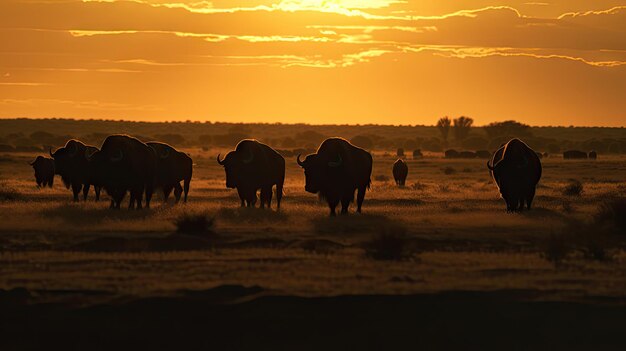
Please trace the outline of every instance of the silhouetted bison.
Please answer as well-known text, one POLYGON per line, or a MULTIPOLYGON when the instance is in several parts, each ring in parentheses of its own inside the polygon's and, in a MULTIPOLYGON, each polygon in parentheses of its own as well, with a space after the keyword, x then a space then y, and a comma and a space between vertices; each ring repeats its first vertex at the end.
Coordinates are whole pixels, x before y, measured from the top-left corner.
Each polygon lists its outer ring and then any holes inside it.
POLYGON ((145 207, 149 208, 155 184, 157 161, 155 151, 149 146, 135 138, 125 135, 111 135, 106 138, 100 151, 94 153, 90 158, 90 168, 97 179, 111 197, 111 208, 119 209, 126 192, 130 192, 129 208, 141 209, 143 194, 145 190, 145 207))
POLYGON ((96 201, 99 201, 100 191, 100 184, 90 178, 90 172, 88 168, 88 157, 98 150, 96 147, 87 145, 77 140, 72 139, 67 142, 65 146, 58 149, 53 153, 50 148, 49 152, 54 161, 55 165, 55 173, 60 175, 63 182, 66 188, 72 188, 73 196, 74 201, 79 201, 78 195, 81 190, 83 191, 83 199, 86 200, 91 185, 94 185, 94 189, 96 194, 96 201))
POLYGON ((486 150, 478 150, 477 152, 476 150, 475 156, 478 158, 485 159, 487 159, 491 158, 491 152, 490 152, 486 150))
POLYGON ((405 155, 404 149, 402 148, 398 148, 396 154, 399 157, 404 157, 405 155))
POLYGON ((535 193, 536 186, 541 177, 542 171, 541 163, 535 152, 523 142, 518 139, 513 139, 495 152, 491 164, 487 160, 487 166, 499 189, 502 197, 506 202, 508 211, 515 211, 522 210, 525 202, 528 209, 530 209, 535 193))
POLYGON ((588 157, 589 159, 593 159, 593 160, 597 159, 597 152, 592 150, 592 151, 589 152, 588 157))
POLYGON ((398 159, 393 165, 393 167, 392 171, 394 179, 397 185, 402 186, 404 186, 408 173, 408 165, 402 159, 398 159))
POLYGON ((476 153, 471 151, 462 151, 460 152, 459 153, 459 158, 470 159, 476 158, 476 153))
POLYGON ((162 189, 164 196, 164 201, 166 203, 173 189, 177 204, 180 200, 183 190, 184 194, 183 202, 187 202, 188 194, 193 171, 193 161, 187 154, 178 151, 170 145, 159 142, 148 142, 147 145, 154 149, 157 157, 157 167, 155 187, 162 189), (184 190, 180 183, 182 180, 184 183, 184 190))
POLYGON ((236 188, 241 201, 241 206, 254 207, 257 197, 256 193, 260 188, 261 209, 266 205, 270 209, 272 197, 272 187, 276 185, 277 210, 280 210, 280 204, 282 197, 285 173, 285 160, 281 155, 269 146, 254 140, 247 139, 239 142, 234 151, 229 152, 223 160, 220 160, 220 155, 217 156, 217 162, 224 167, 226 175, 226 186, 229 188, 236 188))
POLYGON ((51 188, 53 187, 54 178, 55 172, 55 166, 53 158, 47 158, 42 156, 38 156, 34 161, 29 163, 33 168, 35 172, 35 176, 36 182, 38 187, 43 187, 47 186, 51 188))
POLYGON ((566 159, 587 159, 588 157, 587 153, 577 150, 570 150, 563 152, 563 158, 566 159))
POLYGON ((308 155, 302 162, 299 154, 296 161, 304 169, 305 177, 305 191, 316 194, 327 201, 331 217, 336 214, 335 209, 340 201, 342 206, 341 213, 346 215, 350 204, 354 199, 354 194, 357 189, 357 212, 360 212, 366 191, 370 186, 373 159, 370 153, 353 145, 343 138, 329 138, 322 143, 316 153, 308 155))
POLYGON ((413 158, 422 158, 423 156, 422 151, 421 153, 421 149, 415 149, 413 152, 413 158))
POLYGON ((446 158, 459 158, 459 152, 453 149, 448 149, 447 151, 446 149, 444 153, 445 157, 446 158))

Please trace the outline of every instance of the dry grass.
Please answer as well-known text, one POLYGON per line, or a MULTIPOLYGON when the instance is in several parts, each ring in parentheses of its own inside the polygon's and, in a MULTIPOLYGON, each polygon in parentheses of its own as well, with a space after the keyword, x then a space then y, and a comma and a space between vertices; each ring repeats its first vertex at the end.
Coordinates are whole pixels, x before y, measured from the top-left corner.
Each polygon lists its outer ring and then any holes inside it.
POLYGON ((584 190, 584 186, 583 185, 580 181, 576 180, 572 180, 565 186, 564 187, 562 193, 567 196, 581 196, 584 190))
POLYGON ((190 213, 184 212, 174 219, 173 223, 176 227, 177 232, 182 234, 199 235, 207 235, 213 233, 213 229, 215 218, 210 216, 205 213, 190 213))

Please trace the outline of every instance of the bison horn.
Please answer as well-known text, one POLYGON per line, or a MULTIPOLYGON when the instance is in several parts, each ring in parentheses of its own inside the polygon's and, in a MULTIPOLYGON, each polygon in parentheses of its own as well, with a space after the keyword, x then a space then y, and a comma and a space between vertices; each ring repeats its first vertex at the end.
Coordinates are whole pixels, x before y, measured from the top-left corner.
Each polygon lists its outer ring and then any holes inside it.
POLYGON ((493 171, 494 169, 494 167, 490 165, 490 163, 488 159, 487 162, 487 166, 489 170, 493 171))
POLYGON ((304 167, 304 161, 303 163, 300 159, 301 154, 298 154, 297 158, 297 162, 300 167, 304 167))
POLYGON ((120 150, 118 150, 118 155, 110 158, 111 162, 118 162, 122 160, 123 158, 123 152, 120 150))
POLYGON ((222 154, 218 154, 217 159, 218 164, 223 165, 224 165, 224 161, 222 160, 220 160, 220 155, 222 154))
POLYGON ((250 156, 246 159, 242 160, 242 161, 244 164, 248 164, 253 161, 254 158, 254 154, 252 152, 248 151, 249 155, 250 156))
POLYGON ((52 152, 52 147, 49 148, 49 153, 51 157, 55 157, 54 156, 52 152))
POLYGON ((340 154, 338 154, 338 160, 336 161, 332 161, 328 162, 328 166, 331 167, 335 168, 340 166, 342 163, 342 158, 340 154))
POLYGON ((37 159, 33 160, 34 161, 27 163, 32 166, 35 164, 36 160, 37 159))
POLYGON ((170 152, 169 148, 166 148, 164 152, 160 156, 161 159, 165 159, 169 157, 170 153, 170 152))
POLYGON ((91 155, 94 153, 90 153, 88 148, 86 148, 85 151, 84 155, 86 160, 88 160, 89 162, 91 155))

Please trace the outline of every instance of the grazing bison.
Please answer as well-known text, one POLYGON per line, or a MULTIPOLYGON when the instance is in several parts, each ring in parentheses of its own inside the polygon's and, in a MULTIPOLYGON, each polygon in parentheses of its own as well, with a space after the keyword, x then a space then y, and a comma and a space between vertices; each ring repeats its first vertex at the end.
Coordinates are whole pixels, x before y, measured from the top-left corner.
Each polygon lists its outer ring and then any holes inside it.
POLYGON ((271 209, 272 191, 272 187, 276 185, 277 210, 280 210, 280 204, 282 197, 285 173, 285 160, 281 155, 269 146, 254 140, 247 139, 239 142, 234 151, 229 152, 222 161, 219 154, 217 157, 217 162, 224 167, 226 175, 226 186, 229 188, 236 188, 241 201, 241 206, 254 207, 257 197, 257 192, 260 188, 261 209, 266 206, 271 209))
POLYGON ((336 216, 335 209, 340 201, 342 206, 341 213, 346 215, 350 203, 354 200, 354 194, 357 190, 357 211, 360 213, 366 190, 370 188, 373 159, 370 153, 353 145, 343 138, 329 138, 322 143, 316 153, 308 155, 302 162, 299 154, 296 161, 304 169, 305 177, 305 190, 310 193, 319 194, 320 198, 326 199, 330 209, 330 216, 336 216))
POLYGON ((588 157, 587 153, 577 150, 570 150, 563 152, 563 158, 566 159, 587 159, 588 157))
POLYGON ((36 182, 38 187, 43 187, 47 186, 51 188, 53 187, 54 178, 55 174, 55 164, 53 158, 47 158, 42 156, 38 156, 34 161, 29 163, 33 168, 35 172, 35 176, 36 182))
POLYGON ((522 211, 525 202, 527 207, 530 210, 535 193, 536 186, 541 177, 542 171, 541 163, 535 152, 523 142, 518 139, 513 139, 495 152, 491 164, 487 160, 487 166, 499 189, 502 197, 506 202, 508 211, 522 211))
POLYGON ((395 181, 398 186, 404 186, 408 173, 408 167, 406 163, 402 159, 398 159, 393 165, 392 173, 395 181))
POLYGON ((404 149, 402 148, 398 148, 396 153, 397 157, 404 157, 405 155, 404 149))
POLYGON ((119 209, 126 192, 130 192, 130 199, 129 208, 142 209, 142 198, 145 190, 145 207, 149 208, 156 180, 157 162, 155 151, 149 146, 135 138, 125 135, 111 135, 106 138, 100 150, 89 157, 91 169, 94 175, 112 198, 111 208, 119 209))
POLYGON ((413 156, 414 160, 416 158, 422 158, 423 156, 422 151, 421 153, 421 149, 415 149, 413 152, 413 156))
POLYGON ((94 189, 96 194, 96 201, 99 201, 100 191, 100 184, 93 180, 90 175, 88 157, 98 150, 96 147, 87 145, 77 140, 72 139, 67 142, 65 146, 58 149, 53 153, 50 148, 50 156, 54 159, 55 169, 55 174, 59 174, 65 186, 72 189, 74 202, 79 200, 78 193, 83 190, 83 199, 86 200, 91 185, 94 185, 94 189))
POLYGON ((588 157, 590 159, 596 160, 597 158, 597 152, 592 150, 592 151, 589 152, 588 157))
POLYGON ((459 158, 460 155, 459 152, 453 149, 448 149, 447 151, 446 149, 444 153, 445 157, 446 158, 459 158))
POLYGON ((193 161, 187 154, 178 151, 168 144, 157 142, 150 142, 145 143, 155 151, 157 159, 156 187, 162 189, 164 196, 164 203, 168 200, 170 194, 173 189, 177 204, 180 200, 183 190, 184 194, 183 202, 187 202, 188 194, 193 171, 193 161), (183 180, 184 189, 179 183, 183 180))
POLYGON ((491 154, 489 151, 485 150, 478 150, 477 152, 476 150, 475 156, 478 158, 485 159, 489 159, 491 158, 491 154))

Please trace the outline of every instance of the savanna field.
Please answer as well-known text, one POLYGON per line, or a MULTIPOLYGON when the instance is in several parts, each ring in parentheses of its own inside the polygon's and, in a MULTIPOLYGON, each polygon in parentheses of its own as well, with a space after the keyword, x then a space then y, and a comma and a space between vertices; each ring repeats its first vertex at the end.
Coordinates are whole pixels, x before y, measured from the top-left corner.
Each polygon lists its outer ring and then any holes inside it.
MULTIPOLYGON (((371 189, 366 195, 362 214, 357 214, 353 203, 347 216, 329 217, 326 203, 304 190, 304 174, 293 156, 286 157, 286 180, 281 211, 255 208, 240 208, 236 190, 226 188, 224 170, 215 160, 233 147, 181 147, 194 159, 194 172, 187 204, 163 203, 161 193, 154 196, 150 210, 110 210, 108 195, 95 203, 93 189, 87 201, 75 203, 57 175, 53 189, 37 188, 29 162, 43 152, 7 152, 0 155, 0 288, 10 312, 15 301, 25 304, 27 313, 19 313, 23 325, 38 326, 26 316, 44 314, 51 325, 57 320, 87 328, 79 314, 85 309, 105 314, 101 308, 137 309, 158 315, 163 308, 184 319, 214 304, 260 303, 262 297, 279 300, 244 313, 252 324, 267 313, 286 313, 299 304, 288 299, 303 299, 330 318, 361 298, 426 296, 406 304, 422 312, 401 317, 410 310, 382 301, 380 311, 395 311, 401 321, 425 313, 431 317, 418 319, 427 326, 434 320, 458 320, 470 334, 482 324, 466 327, 476 319, 499 325, 499 319, 490 319, 490 311, 505 318, 533 313, 546 314, 556 330, 568 330, 573 315, 587 315, 586 324, 605 317, 610 337, 623 330, 623 310, 626 287, 626 246, 623 223, 626 170, 626 155, 600 155, 597 160, 564 160, 559 153, 542 159, 543 173, 531 211, 508 213, 483 159, 445 159, 442 152, 424 152, 424 157, 405 156, 410 171, 405 188, 396 186, 390 169, 398 157, 390 150, 375 150, 371 189), (450 295, 453 303, 469 301, 465 306, 449 307, 450 295), (61 305, 79 316, 67 317, 61 305), (463 314, 467 306, 478 309, 463 314), (560 304, 574 304, 568 310, 560 304), (327 306, 333 300, 339 307, 327 306), (504 307, 491 301, 504 301, 504 307)), ((323 323, 314 308, 300 316, 309 323, 323 323)), ((3 324, 8 330, 23 331, 10 321, 3 324)), ((584 346, 585 342, 574 337, 571 345, 584 346)), ((133 318, 109 323, 133 324, 133 318)), ((430 338, 424 345, 437 345, 430 338)), ((412 324, 397 322, 408 329, 412 324)))

